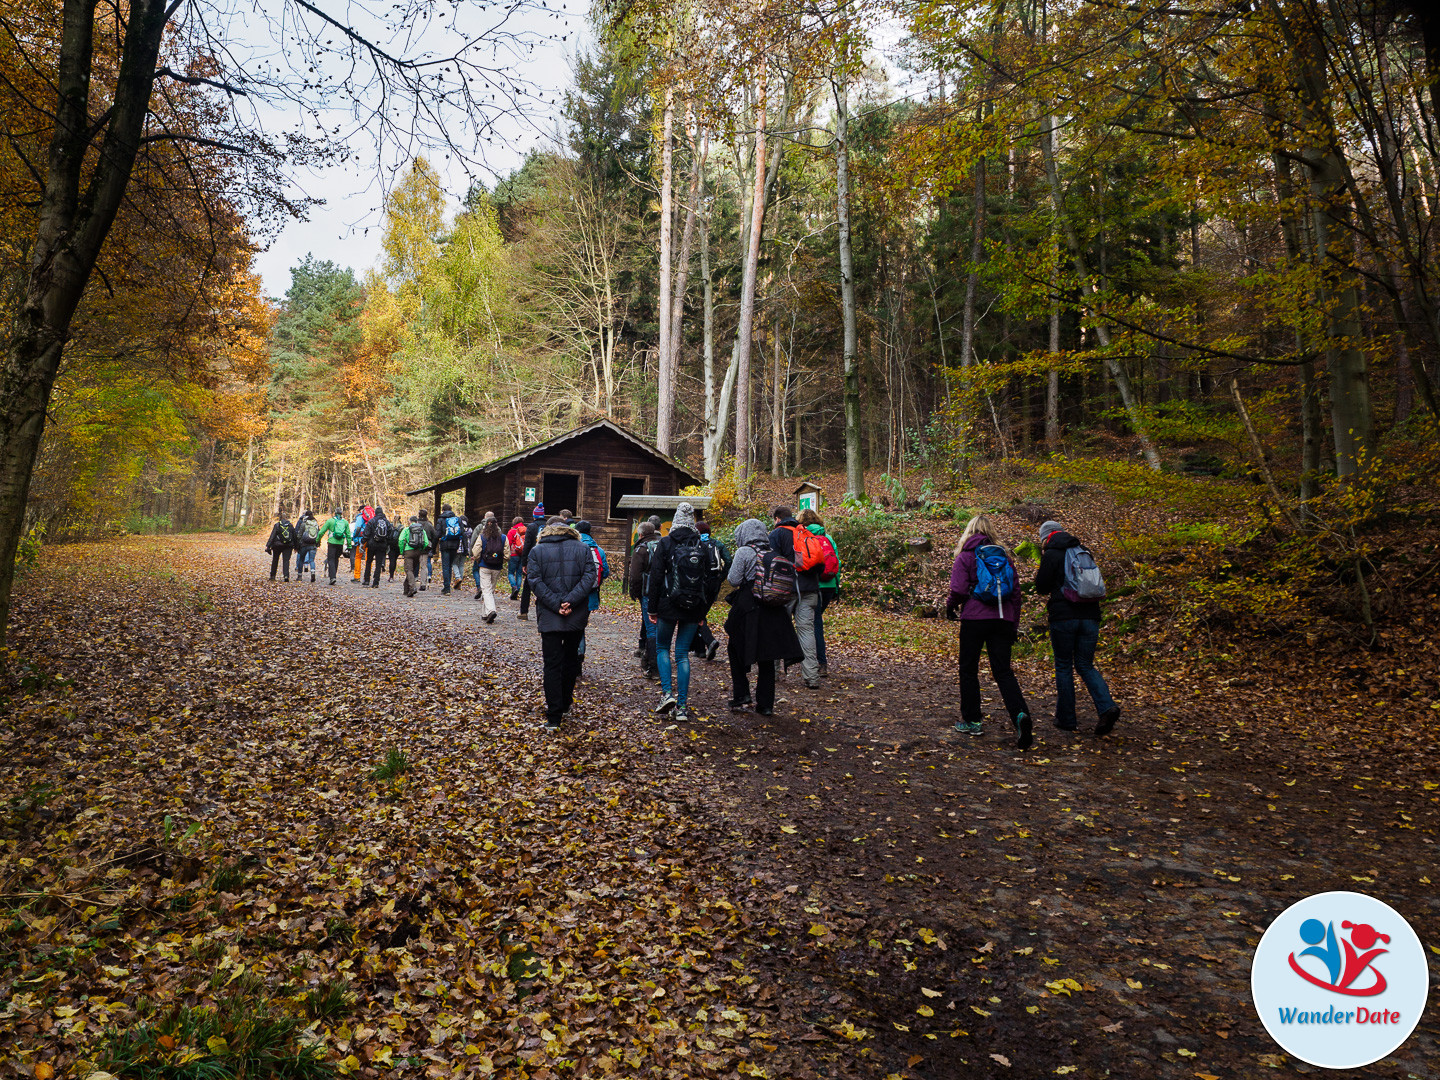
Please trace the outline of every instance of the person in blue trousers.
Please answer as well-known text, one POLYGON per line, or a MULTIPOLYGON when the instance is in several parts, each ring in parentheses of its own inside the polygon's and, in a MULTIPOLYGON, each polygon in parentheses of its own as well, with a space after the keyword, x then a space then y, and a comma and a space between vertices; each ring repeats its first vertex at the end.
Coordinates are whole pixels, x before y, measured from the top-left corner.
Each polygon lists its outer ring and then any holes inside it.
POLYGON ((1042 553, 1034 584, 1037 594, 1048 596, 1047 611, 1057 682, 1057 698, 1054 726, 1063 731, 1078 731, 1074 677, 1077 672, 1089 693, 1098 715, 1096 736, 1110 734, 1122 713, 1094 661, 1102 615, 1100 601, 1079 599, 1066 585, 1065 568, 1067 550, 1081 546, 1080 540, 1067 532, 1055 521, 1045 521, 1039 531, 1042 553))

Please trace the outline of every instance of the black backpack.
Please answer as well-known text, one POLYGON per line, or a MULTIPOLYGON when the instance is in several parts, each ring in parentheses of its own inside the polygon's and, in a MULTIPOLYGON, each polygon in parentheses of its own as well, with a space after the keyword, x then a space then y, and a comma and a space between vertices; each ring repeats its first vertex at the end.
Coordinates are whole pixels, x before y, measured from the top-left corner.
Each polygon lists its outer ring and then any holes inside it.
POLYGON ((711 545, 704 543, 697 537, 672 547, 666 571, 665 585, 668 601, 679 612, 699 618, 709 608, 714 555, 711 545))
POLYGON ((505 541, 503 535, 494 539, 482 537, 479 559, 482 566, 492 570, 501 568, 504 563, 504 549, 505 541))
POLYGON ((383 548, 388 544, 391 535, 390 524, 387 519, 377 517, 370 523, 366 546, 379 549, 383 548))
POLYGON ((277 536, 278 546, 282 547, 289 547, 293 546, 294 536, 293 528, 289 522, 280 522, 277 527, 277 536))

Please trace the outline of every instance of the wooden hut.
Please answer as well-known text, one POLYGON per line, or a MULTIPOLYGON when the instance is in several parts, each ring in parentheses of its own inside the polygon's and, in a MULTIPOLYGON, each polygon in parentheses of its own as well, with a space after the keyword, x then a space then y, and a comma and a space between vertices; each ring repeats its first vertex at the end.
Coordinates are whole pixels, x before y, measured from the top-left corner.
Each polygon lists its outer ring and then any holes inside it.
POLYGON ((594 538, 609 551, 624 551, 628 543, 630 511, 617 506, 625 495, 676 496, 682 487, 702 484, 703 480, 638 436, 610 420, 600 419, 473 469, 406 493, 411 497, 432 493, 436 516, 442 503, 448 503, 474 523, 492 510, 506 528, 517 515, 530 522, 536 503, 542 503, 549 516, 568 509, 591 523, 594 538), (464 494, 445 498, 451 492, 464 494))

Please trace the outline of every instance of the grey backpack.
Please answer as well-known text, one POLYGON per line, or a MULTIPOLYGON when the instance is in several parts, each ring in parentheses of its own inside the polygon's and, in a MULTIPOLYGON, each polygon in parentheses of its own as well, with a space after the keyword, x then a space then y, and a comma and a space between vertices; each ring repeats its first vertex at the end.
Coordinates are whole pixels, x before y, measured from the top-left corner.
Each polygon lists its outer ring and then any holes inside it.
POLYGON ((1072 602, 1087 602, 1103 600, 1107 594, 1103 576, 1090 551, 1082 545, 1077 545, 1066 550, 1064 560, 1064 583, 1062 592, 1066 599, 1072 602))

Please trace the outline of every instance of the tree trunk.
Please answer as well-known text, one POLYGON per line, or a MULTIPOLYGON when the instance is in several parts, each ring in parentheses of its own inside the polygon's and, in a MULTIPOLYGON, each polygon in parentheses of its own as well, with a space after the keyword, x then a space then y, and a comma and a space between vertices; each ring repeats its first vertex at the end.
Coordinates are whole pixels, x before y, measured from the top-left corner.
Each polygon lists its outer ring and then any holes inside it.
POLYGON ((127 188, 139 150, 158 53, 168 17, 164 0, 131 0, 114 89, 96 112, 106 118, 92 127, 90 82, 95 30, 95 0, 64 0, 59 54, 54 79, 54 123, 24 293, 12 319, 0 381, 0 645, 7 634, 15 554, 24 531, 27 502, 35 461, 40 449, 46 413, 72 319, 127 188), (104 135, 82 197, 87 159, 101 131, 104 135))
MULTIPOLYGON (((1094 330, 1103 348, 1109 349, 1111 340, 1108 328, 1093 302, 1096 290, 1089 273, 1073 227, 1065 213, 1055 154, 1049 144, 1049 140, 1042 140, 1042 154, 1055 217, 1062 230, 1076 272, 1081 281, 1084 295, 1092 301, 1091 310, 1094 317, 1094 330)), ((1125 372, 1113 356, 1107 355, 1104 362, 1129 417, 1147 463, 1151 469, 1158 471, 1161 467, 1161 460, 1145 429, 1145 425, 1125 372)))
POLYGON ((972 240, 969 255, 969 269, 967 275, 962 318, 962 343, 960 363, 962 370, 970 366, 974 355, 975 301, 978 287, 979 263, 982 252, 986 219, 985 200, 986 160, 983 154, 976 159, 974 170, 972 240))
POLYGON ((670 373, 670 225, 674 212, 671 195, 675 177, 674 133, 675 123, 675 89, 667 85, 665 89, 665 109, 661 127, 660 160, 660 301, 659 320, 660 352, 660 374, 655 413, 655 446, 663 454, 670 454, 670 425, 675 409, 675 390, 670 373))
POLYGON ((246 463, 240 505, 240 511, 237 523, 242 526, 250 526, 250 504, 249 497, 254 455, 254 439, 253 434, 249 440, 247 451, 246 463))
POLYGON ((1299 490, 1301 503, 1306 502, 1318 496, 1321 467, 1321 445, 1323 437, 1319 391, 1316 381, 1314 363, 1307 360, 1300 365, 1301 375, 1301 396, 1300 413, 1302 433, 1302 458, 1299 490))
POLYGON ((783 464, 782 445, 783 441, 784 379, 781 366, 780 322, 777 314, 774 332, 772 367, 771 434, 771 472, 773 476, 783 475, 783 464))
MULTIPOLYGON (((694 232, 702 189, 701 175, 708 153, 708 132, 701 141, 693 127, 692 109, 687 105, 687 129, 691 131, 691 143, 694 165, 688 193, 685 221, 671 299, 672 310, 670 318, 668 369, 672 394, 678 386, 678 369, 683 338, 683 318, 694 232)), ((672 434, 673 438, 673 414, 672 410, 672 434)))
MULTIPOLYGON (((1047 453, 1055 454, 1061 450, 1060 402, 1060 380, 1058 370, 1051 369, 1048 373, 1046 388, 1045 419, 1045 441, 1047 453)), ((1060 317, 1061 313, 1059 287, 1058 237, 1051 235, 1055 250, 1056 263, 1051 278, 1051 298, 1049 316, 1049 333, 1048 348, 1053 361, 1058 360, 1060 348, 1060 317)))
POLYGON ((766 199, 766 137, 767 81, 766 64, 762 56, 755 113, 756 119, 754 165, 754 185, 748 243, 744 266, 736 342, 737 379, 740 391, 736 407, 736 426, 735 443, 737 474, 742 484, 747 486, 751 475, 751 359, 751 338, 753 331, 756 285, 759 251, 766 199))
POLYGON ((843 68, 833 87, 837 110, 836 123, 837 228, 843 317, 843 383, 844 429, 847 492, 857 498, 864 497, 865 488, 861 443, 861 406, 858 343, 849 202, 848 123, 848 80, 843 68))
POLYGON ((274 504, 271 516, 279 516, 282 507, 283 487, 285 468, 285 453, 283 448, 277 470, 274 504))

